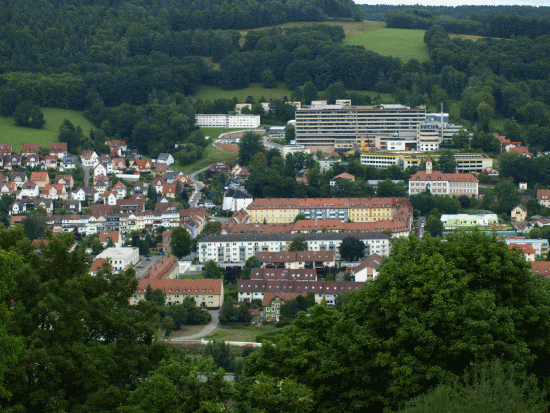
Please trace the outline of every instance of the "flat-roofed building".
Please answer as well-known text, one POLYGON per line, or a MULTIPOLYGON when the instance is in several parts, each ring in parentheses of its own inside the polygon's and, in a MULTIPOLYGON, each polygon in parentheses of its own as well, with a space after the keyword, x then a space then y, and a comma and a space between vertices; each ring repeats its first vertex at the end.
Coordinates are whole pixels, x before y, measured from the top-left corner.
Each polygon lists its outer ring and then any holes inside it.
POLYGON ((425 121, 426 113, 425 105, 413 108, 402 105, 382 105, 378 108, 371 106, 325 105, 315 106, 296 110, 296 143, 302 145, 310 147, 329 147, 338 150, 348 150, 354 148, 360 140, 366 136, 382 135, 389 135, 403 131, 417 131, 420 124, 425 121))
POLYGON ((210 127, 233 128, 256 128, 260 126, 260 115, 237 115, 215 114, 196 114, 196 121, 198 127, 210 127))
POLYGON ((123 247, 121 248, 111 247, 106 249, 98 255, 97 254, 96 259, 102 258, 109 262, 113 270, 113 272, 118 273, 124 270, 132 265, 136 265, 139 261, 139 249, 134 247, 123 247))
MULTIPOLYGON (((361 154, 361 164, 375 167, 379 169, 385 169, 390 166, 397 165, 404 169, 414 166, 420 166, 421 163, 426 161, 428 157, 435 161, 439 160, 440 154, 435 153, 385 152, 367 152, 361 154)), ((493 159, 482 153, 454 153, 454 158, 457 163, 457 172, 462 173, 481 173, 484 169, 493 167, 493 159)))

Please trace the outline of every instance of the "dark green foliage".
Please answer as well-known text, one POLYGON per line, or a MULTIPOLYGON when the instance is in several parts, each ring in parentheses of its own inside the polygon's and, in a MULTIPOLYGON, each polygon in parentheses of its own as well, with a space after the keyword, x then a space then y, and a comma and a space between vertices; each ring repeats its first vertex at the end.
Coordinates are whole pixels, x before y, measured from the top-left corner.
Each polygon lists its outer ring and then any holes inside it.
POLYGON ((15 109, 12 115, 17 126, 29 127, 39 129, 46 123, 43 116, 42 112, 38 106, 29 101, 22 101, 15 109))
POLYGON ((545 394, 539 390, 535 378, 531 376, 526 381, 521 373, 516 371, 513 365, 507 366, 498 360, 469 367, 461 380, 447 382, 439 385, 434 389, 411 400, 404 409, 398 412, 403 413, 454 412, 462 411, 472 413, 514 413, 518 412, 535 413, 548 412, 548 403, 545 399, 545 394))
POLYGON ((357 238, 352 236, 350 236, 343 239, 339 246, 339 252, 342 260, 349 261, 357 261, 363 258, 365 254, 365 246, 364 242, 357 238))
POLYGON ((22 221, 23 228, 25 233, 25 236, 31 240, 40 239, 44 237, 45 229, 46 227, 47 215, 46 211, 42 208, 38 208, 30 213, 27 218, 22 221))
POLYGON ((144 298, 146 301, 150 301, 155 303, 159 306, 164 306, 166 301, 166 294, 162 289, 158 288, 154 290, 153 291, 150 285, 148 285, 146 291, 145 295, 144 293, 144 298))
POLYGON ((250 270, 253 268, 260 268, 261 264, 259 260, 256 256, 253 256, 246 260, 245 265, 244 265, 242 270, 241 277, 243 279, 250 279, 250 270))
POLYGON ((80 126, 76 127, 69 121, 66 119, 60 127, 58 138, 58 142, 66 142, 68 152, 72 154, 77 154, 80 152, 80 148, 83 137, 83 132, 80 126))
POLYGON ((303 251, 307 251, 307 241, 304 237, 296 236, 291 241, 288 247, 288 251, 291 252, 303 251))
POLYGON ((195 300, 191 297, 185 297, 182 304, 172 304, 172 305, 159 308, 159 316, 164 317, 170 316, 174 322, 173 330, 179 330, 184 325, 201 325, 206 324, 211 320, 211 316, 209 313, 201 311, 201 309, 196 305, 195 300))
POLYGON ((224 303, 220 309, 219 316, 219 320, 221 324, 240 323, 250 323, 252 319, 252 316, 249 311, 249 308, 246 302, 241 302, 236 304, 231 297, 226 297, 224 303))
POLYGON ((434 208, 442 213, 447 214, 456 214, 462 206, 456 197, 446 196, 434 196, 429 193, 422 193, 420 194, 412 195, 409 199, 414 209, 415 213, 417 213, 421 216, 427 216, 434 208))
POLYGON ((286 301, 283 305, 280 310, 280 316, 279 320, 278 325, 284 325, 288 324, 292 322, 292 320, 296 319, 300 311, 306 311, 315 305, 315 298, 314 293, 310 293, 305 297, 300 295, 295 299, 286 301))
POLYGON ((226 371, 233 371, 234 363, 234 357, 231 353, 231 348, 229 344, 222 341, 215 340, 208 343, 205 348, 203 354, 204 357, 212 357, 216 365, 226 371))
POLYGON ((171 246, 172 254, 180 259, 190 254, 191 250, 191 238, 188 231, 182 227, 177 227, 172 231, 171 242, 170 241, 171 246))
POLYGON ((203 274, 206 279, 218 279, 222 278, 222 271, 219 265, 213 260, 209 260, 204 264, 203 274))
POLYGON ((439 216, 432 214, 431 214, 427 217, 425 227, 425 231, 434 237, 441 237, 443 234, 444 227, 439 216))
POLYGON ((260 136, 251 132, 246 132, 241 139, 239 145, 239 159, 241 163, 245 166, 249 164, 257 153, 263 152, 264 147, 262 140, 260 136))
POLYGON ((222 231, 222 226, 221 222, 217 221, 211 221, 206 224, 202 233, 200 234, 203 235, 216 234, 220 234, 222 231))

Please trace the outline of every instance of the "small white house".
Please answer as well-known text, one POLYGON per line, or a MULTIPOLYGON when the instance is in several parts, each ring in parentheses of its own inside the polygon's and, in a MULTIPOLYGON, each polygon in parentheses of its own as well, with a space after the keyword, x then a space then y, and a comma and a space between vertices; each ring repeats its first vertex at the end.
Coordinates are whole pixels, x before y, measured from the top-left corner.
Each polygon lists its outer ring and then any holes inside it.
POLYGON ((163 163, 169 165, 173 164, 175 162, 173 157, 171 154, 167 153, 160 153, 157 159, 157 163, 163 163))
POLYGON ((246 210, 246 209, 253 201, 253 197, 245 191, 241 189, 234 187, 230 187, 224 194, 222 210, 238 211, 242 209, 246 210))

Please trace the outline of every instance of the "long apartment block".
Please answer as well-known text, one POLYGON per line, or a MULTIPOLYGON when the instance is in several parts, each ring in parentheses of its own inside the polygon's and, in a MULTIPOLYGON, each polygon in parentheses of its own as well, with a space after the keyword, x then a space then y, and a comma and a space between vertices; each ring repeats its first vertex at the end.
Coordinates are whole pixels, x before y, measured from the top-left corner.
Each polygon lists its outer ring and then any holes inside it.
POLYGON ((365 257, 375 253, 382 256, 389 256, 390 250, 390 241, 388 236, 381 233, 351 232, 347 233, 322 233, 290 234, 286 233, 274 234, 240 234, 218 235, 208 235, 200 239, 198 244, 199 260, 203 263, 210 260, 220 263, 228 262, 240 263, 244 262, 249 258, 256 255, 260 252, 286 252, 292 239, 298 236, 306 239, 308 252, 315 251, 334 251, 336 260, 340 260, 338 248, 345 237, 356 237, 365 243, 365 257))
POLYGON ((350 220, 354 222, 374 222, 382 220, 392 220, 399 212, 403 212, 407 215, 412 215, 413 210, 412 206, 406 198, 363 198, 256 198, 247 208, 250 223, 265 223, 269 224, 280 223, 292 223, 298 214, 303 214, 307 220, 337 219, 343 222, 350 220))
POLYGON ((424 105, 414 108, 401 105, 382 105, 378 108, 370 106, 325 105, 323 106, 298 109, 295 116, 296 124, 296 144, 312 147, 329 147, 339 150, 347 150, 355 147, 359 140, 368 136, 397 134, 406 131, 417 131, 421 123, 426 121, 426 109, 424 105))

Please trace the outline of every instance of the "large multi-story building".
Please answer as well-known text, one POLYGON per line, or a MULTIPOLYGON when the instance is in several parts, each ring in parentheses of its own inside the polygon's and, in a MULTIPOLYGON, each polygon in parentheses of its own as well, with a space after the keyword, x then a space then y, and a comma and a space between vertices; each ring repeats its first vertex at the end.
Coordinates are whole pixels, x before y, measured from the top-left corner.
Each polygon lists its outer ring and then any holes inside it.
MULTIPOLYGON (((436 153, 412 153, 368 152, 361 154, 361 164, 375 167, 379 169, 384 169, 390 166, 395 165, 399 166, 403 169, 414 166, 418 166, 429 157, 435 161, 439 160, 440 154, 436 153)), ((457 172, 462 173, 481 173, 484 169, 493 167, 493 159, 482 153, 454 153, 454 158, 457 163, 457 172)))
POLYGON ((392 220, 402 208, 412 215, 412 206, 406 198, 263 198, 254 200, 247 208, 250 223, 291 223, 298 214, 303 214, 306 219, 314 220, 329 219, 337 219, 343 222, 350 220, 354 222, 374 222, 382 220, 392 220))
POLYGON ((425 105, 413 108, 401 105, 382 105, 378 108, 371 106, 323 105, 308 108, 304 108, 296 110, 296 143, 308 147, 329 147, 338 150, 348 150, 354 148, 359 140, 367 136, 396 134, 402 131, 416 131, 421 123, 425 121, 426 115, 425 105))
POLYGON ((465 195, 469 197, 474 196, 477 198, 479 180, 470 173, 444 173, 432 170, 432 162, 430 158, 426 158, 426 171, 419 171, 412 175, 409 180, 409 195, 419 194, 429 190, 434 195, 443 195, 458 196, 465 195))
POLYGON ((139 252, 138 248, 132 247, 123 247, 121 248, 111 247, 106 249, 98 255, 97 254, 96 259, 102 259, 107 260, 110 264, 114 272, 117 273, 124 270, 130 266, 138 264, 139 258, 139 252))
POLYGON ((232 128, 256 128, 260 126, 260 115, 237 115, 215 114, 196 114, 196 124, 200 127, 209 127, 232 128))
MULTIPOLYGON (((243 262, 260 252, 286 252, 293 238, 297 237, 297 234, 281 233, 277 234, 240 234, 218 235, 208 235, 200 239, 198 246, 199 262, 205 262, 209 260, 213 260, 219 263, 228 262, 243 262)), ((382 256, 389 256, 390 250, 389 236, 381 233, 361 232, 349 232, 347 233, 318 233, 298 234, 307 241, 307 251, 334 251, 336 255, 336 260, 340 260, 338 248, 343 239, 347 237, 353 237, 357 238, 365 243, 365 256, 376 253, 382 256)))

